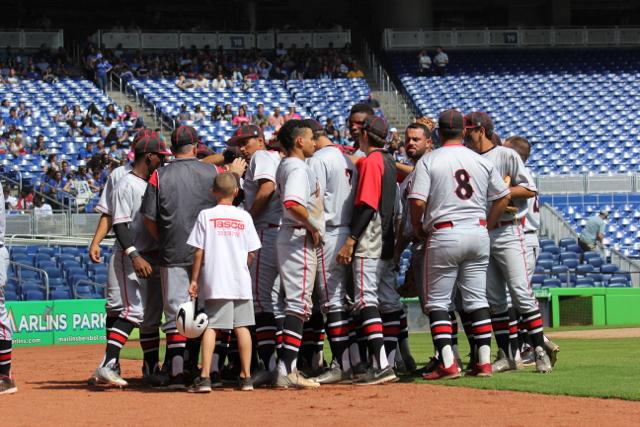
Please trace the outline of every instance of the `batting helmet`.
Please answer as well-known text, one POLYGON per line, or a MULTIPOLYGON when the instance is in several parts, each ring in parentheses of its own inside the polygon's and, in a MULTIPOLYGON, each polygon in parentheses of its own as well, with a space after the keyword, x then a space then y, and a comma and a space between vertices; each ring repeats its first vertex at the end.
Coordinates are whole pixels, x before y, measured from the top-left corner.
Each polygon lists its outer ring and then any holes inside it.
POLYGON ((192 300, 184 303, 179 306, 179 308, 176 320, 176 327, 179 333, 188 338, 196 338, 200 337, 208 326, 208 318, 206 314, 202 312, 198 312, 196 306, 196 300, 192 300))

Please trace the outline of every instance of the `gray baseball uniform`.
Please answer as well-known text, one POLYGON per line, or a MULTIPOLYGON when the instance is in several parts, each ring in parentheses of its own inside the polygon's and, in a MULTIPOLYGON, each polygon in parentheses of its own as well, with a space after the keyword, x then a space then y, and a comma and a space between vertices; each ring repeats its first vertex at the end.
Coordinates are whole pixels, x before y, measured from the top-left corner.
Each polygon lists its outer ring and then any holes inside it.
POLYGON ((308 161, 309 166, 317 178, 323 195, 324 215, 326 230, 324 237, 324 244, 317 249, 317 255, 319 264, 315 283, 321 306, 323 312, 341 311, 345 309, 347 294, 347 285, 349 266, 337 262, 337 253, 344 243, 350 232, 349 224, 352 215, 357 179, 357 171, 352 161, 346 156, 334 145, 329 145, 318 150, 308 161))
MULTIPOLYGON (((507 288, 516 309, 521 313, 527 313, 538 309, 537 301, 530 287, 525 242, 522 226, 527 212, 527 201, 522 199, 515 199, 512 204, 518 209, 516 214, 503 214, 498 227, 490 231, 491 249, 491 257, 487 273, 487 297, 493 314, 504 313, 508 308, 508 301, 507 288)), ((520 186, 537 193, 537 188, 519 156, 514 150, 500 146, 496 146, 481 155, 491 161, 502 178, 509 176, 511 180, 511 186, 520 186)))
MULTIPOLYGON (((7 314, 5 303, 5 295, 4 291, 7 280, 7 270, 9 266, 9 253, 4 245, 5 239, 6 220, 5 213, 5 198, 3 192, 2 186, 0 186, 0 340, 12 340, 12 331, 7 314)), ((5 363, 0 356, 0 365, 12 363, 9 361, 5 363)))
POLYGON ((139 278, 135 273, 131 259, 126 255, 118 242, 114 246, 113 253, 115 276, 122 297, 123 309, 118 316, 141 328, 141 333, 153 332, 157 331, 160 325, 162 314, 162 299, 160 279, 157 257, 158 244, 146 230, 140 208, 147 185, 147 181, 130 172, 120 179, 113 190, 113 225, 124 223, 128 224, 133 238, 133 244, 141 255, 152 265, 152 276, 146 279, 139 278))
MULTIPOLYGON (((111 172, 105 184, 98 204, 96 205, 95 210, 100 213, 105 215, 112 216, 113 209, 112 204, 112 193, 119 180, 131 171, 132 167, 130 163, 126 164, 115 169, 111 172)), ((114 266, 114 257, 111 255, 107 267, 108 278, 106 292, 106 311, 109 316, 117 316, 123 310, 123 305, 115 269, 114 266)), ((115 248, 115 242, 113 248, 115 248)))
POLYGON ((486 207, 493 201, 508 195, 509 191, 498 172, 491 163, 462 145, 446 146, 424 155, 416 165, 415 178, 408 198, 426 201, 426 209, 423 224, 428 236, 425 246, 424 277, 422 283, 425 295, 424 310, 428 312, 435 310, 449 311, 451 304, 451 296, 456 283, 461 291, 464 311, 471 312, 488 306, 486 295, 486 270, 489 259, 489 236, 486 229, 486 207))
MULTIPOLYGON (((276 243, 279 227, 282 215, 282 206, 277 190, 272 196, 264 210, 258 217, 254 218, 254 223, 262 245, 261 249, 257 251, 255 259, 250 268, 252 281, 254 308, 256 313, 265 312, 272 313, 277 311, 279 293, 278 268, 277 264, 276 243)), ((252 156, 243 181, 244 199, 244 206, 248 211, 253 205, 261 180, 267 180, 276 183, 276 174, 280 160, 280 156, 278 152, 262 150, 258 150, 252 156)))
POLYGON ((525 223, 523 228, 525 240, 527 256, 527 272, 530 281, 535 271, 535 267, 540 249, 538 237, 538 232, 540 225, 540 213, 538 197, 537 194, 535 197, 527 199, 527 211, 525 223))
MULTIPOLYGON (((283 213, 282 224, 277 237, 277 252, 278 266, 282 285, 285 292, 285 312, 307 320, 311 313, 312 302, 311 298, 317 267, 317 258, 312 239, 306 229, 286 208, 283 213)), ((315 175, 306 163, 300 159, 292 157, 287 157, 281 161, 276 174, 277 187, 281 201, 286 205, 290 203, 298 203, 307 209, 311 221, 318 226, 321 235, 324 235, 324 229, 325 225, 322 200, 319 183, 315 175)))

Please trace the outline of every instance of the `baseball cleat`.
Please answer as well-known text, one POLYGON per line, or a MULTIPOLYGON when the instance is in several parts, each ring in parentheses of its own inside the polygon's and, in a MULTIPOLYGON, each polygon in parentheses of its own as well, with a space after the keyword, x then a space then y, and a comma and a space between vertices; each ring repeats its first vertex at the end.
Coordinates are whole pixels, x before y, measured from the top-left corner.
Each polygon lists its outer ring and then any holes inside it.
POLYGON ((0 395, 7 394, 12 394, 17 392, 18 390, 14 380, 11 377, 2 375, 4 376, 0 376, 0 395))
POLYGON ((539 346, 535 348, 535 363, 537 372, 542 373, 550 373, 552 370, 552 365, 550 361, 549 357, 543 347, 539 346))
POLYGON ((518 369, 519 368, 535 366, 535 354, 533 350, 534 349, 528 349, 521 353, 521 358, 517 362, 518 369))
POLYGON ((376 369, 372 368, 367 371, 367 373, 357 380, 352 381, 354 385, 375 385, 387 383, 394 382, 398 381, 398 377, 395 374, 392 367, 388 366, 387 368, 383 369, 376 369))
POLYGON ((554 367, 557 361, 557 355, 560 351, 560 347, 556 344, 550 340, 546 339, 548 340, 544 342, 544 349, 549 357, 550 361, 552 367, 554 367))
POLYGON ((98 368, 95 373, 99 383, 102 383, 119 387, 124 387, 128 386, 127 381, 120 377, 119 373, 114 369, 112 365, 107 366, 98 368))
MULTIPOLYGON (((169 390, 184 390, 186 387, 184 374, 181 373, 174 376, 170 377, 170 380, 166 387, 169 390)), ((208 377, 207 379, 209 382, 209 387, 210 385, 210 380, 208 377)), ((200 378, 202 377, 197 377, 200 378)))
POLYGON ((491 363, 481 364, 476 364, 470 369, 466 371, 465 376, 486 377, 492 377, 492 367, 491 363))
POLYGON ((344 371, 338 366, 333 366, 322 374, 310 379, 320 384, 341 384, 348 383, 352 382, 351 370, 344 371))
POLYGON ((243 377, 238 377, 238 388, 242 391, 253 391, 254 389, 253 379, 251 377, 241 378, 243 377))
POLYGON ((497 373, 504 372, 512 370, 517 370, 517 365, 514 359, 508 358, 503 350, 499 349, 497 354, 496 359, 492 365, 492 372, 497 373))
POLYGON ((455 379, 461 376, 460 370, 455 361, 450 367, 446 368, 441 364, 438 364, 436 368, 430 373, 422 375, 422 378, 426 380, 434 380, 455 379))
POLYGON ((432 372, 436 369, 439 363, 439 360, 435 357, 431 357, 429 361, 425 366, 415 371, 415 374, 419 376, 423 376, 432 372))
POLYGON ((211 380, 207 377, 196 377, 193 381, 191 386, 186 389, 190 393, 208 393, 212 391, 211 380))
POLYGON ((98 369, 100 368, 96 368, 96 369, 91 376, 87 381, 87 384, 90 386, 96 386, 100 384, 100 378, 98 374, 98 369))
POLYGON ((292 372, 287 375, 278 374, 273 384, 274 388, 291 388, 312 389, 320 388, 320 384, 305 378, 298 372, 292 372))

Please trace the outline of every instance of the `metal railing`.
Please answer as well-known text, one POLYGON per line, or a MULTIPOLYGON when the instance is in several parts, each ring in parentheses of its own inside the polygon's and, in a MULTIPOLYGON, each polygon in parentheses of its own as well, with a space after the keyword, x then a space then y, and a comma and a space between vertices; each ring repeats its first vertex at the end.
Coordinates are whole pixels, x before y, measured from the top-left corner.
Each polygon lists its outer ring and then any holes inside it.
POLYGON ((37 215, 32 211, 22 211, 19 215, 6 215, 6 235, 34 236, 49 237, 56 239, 66 237, 93 236, 99 219, 101 215, 96 213, 76 213, 65 211, 59 211, 49 215, 37 215))
POLYGON ((13 261, 10 261, 10 266, 14 273, 18 281, 18 284, 21 288, 27 279, 23 279, 23 270, 33 271, 37 273, 41 278, 42 284, 37 284, 44 289, 45 299, 49 300, 49 277, 46 271, 35 267, 13 261))
POLYGON ((78 286, 85 285, 92 286, 97 292, 101 292, 101 295, 103 298, 106 297, 106 283, 100 283, 89 280, 80 280, 76 282, 72 285, 74 299, 84 299, 93 298, 93 296, 84 296, 77 293, 78 286), (98 291, 99 288, 102 291, 98 291))

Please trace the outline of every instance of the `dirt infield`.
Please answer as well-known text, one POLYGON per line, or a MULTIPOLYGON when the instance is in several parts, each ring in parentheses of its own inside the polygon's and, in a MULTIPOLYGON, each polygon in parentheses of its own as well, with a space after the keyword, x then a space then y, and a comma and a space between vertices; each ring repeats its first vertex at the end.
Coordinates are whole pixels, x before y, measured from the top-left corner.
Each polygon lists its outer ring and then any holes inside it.
POLYGON ((583 330, 570 331, 552 332, 548 334, 551 339, 563 338, 564 339, 603 339, 626 338, 640 338, 640 328, 620 328, 618 329, 605 329, 583 330))
MULTIPOLYGON (((16 395, 0 396, 3 425, 90 425, 119 426, 131 424, 156 425, 269 425, 364 425, 373 426, 442 424, 453 425, 507 425, 514 426, 530 424, 555 425, 591 425, 602 419, 610 425, 633 425, 640 417, 640 402, 538 395, 525 393, 479 390, 422 384, 399 383, 372 387, 342 386, 326 386, 317 391, 263 390, 244 392, 229 390, 216 391, 208 395, 193 395, 183 392, 165 392, 146 389, 133 379, 131 389, 123 390, 87 387, 85 382, 101 356, 103 345, 84 345, 16 349, 14 353, 14 373, 20 390, 16 395)), ((140 374, 140 361, 123 360, 122 365, 124 378, 138 378, 140 374)))

